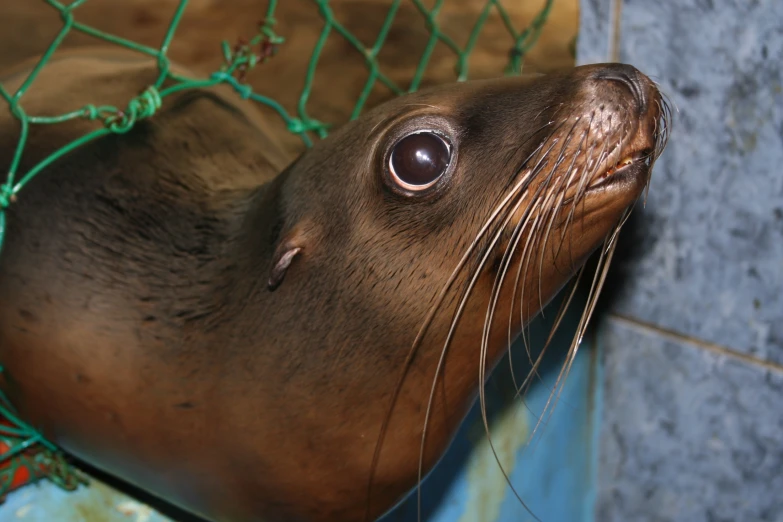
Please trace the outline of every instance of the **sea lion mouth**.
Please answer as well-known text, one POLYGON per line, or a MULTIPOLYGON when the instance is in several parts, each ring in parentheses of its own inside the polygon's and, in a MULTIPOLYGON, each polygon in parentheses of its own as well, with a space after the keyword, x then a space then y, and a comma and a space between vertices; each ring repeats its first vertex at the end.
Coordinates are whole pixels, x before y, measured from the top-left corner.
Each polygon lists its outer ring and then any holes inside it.
POLYGON ((510 193, 517 194, 502 205, 511 211, 503 221, 501 239, 494 245, 497 268, 502 265, 500 258, 508 258, 507 250, 522 247, 535 249, 552 240, 558 253, 566 241, 575 241, 588 251, 586 236, 578 238, 569 235, 569 227, 578 222, 591 223, 591 230, 605 230, 607 239, 616 236, 615 222, 623 222, 634 203, 649 185, 655 162, 662 153, 668 140, 671 117, 668 101, 651 81, 646 79, 644 103, 634 99, 629 92, 619 91, 617 107, 605 111, 602 100, 582 112, 568 114, 558 120, 556 111, 546 127, 548 134, 533 153, 526 159, 510 193), (543 231, 520 243, 520 227, 538 228, 543 231))
POLYGON ((594 177, 588 186, 588 191, 605 187, 617 183, 622 183, 634 178, 647 178, 649 175, 649 168, 652 160, 653 148, 646 148, 635 152, 625 153, 623 159, 609 167, 594 177))
POLYGON ((652 166, 659 153, 656 144, 661 128, 665 123, 658 124, 662 117, 656 105, 654 110, 637 126, 636 131, 629 140, 621 140, 614 148, 595 168, 595 173, 587 184, 587 192, 595 192, 613 185, 626 185, 634 180, 642 181, 646 184, 649 180, 652 166))
MULTIPOLYGON (((608 147, 604 146, 599 153, 587 153, 573 162, 568 176, 571 180, 568 184, 562 204, 566 205, 584 197, 593 197, 618 191, 639 194, 649 182, 654 164, 664 149, 667 141, 670 118, 668 105, 664 99, 658 97, 643 116, 638 119, 626 122, 626 128, 620 131, 624 136, 608 147)), ((610 142, 614 141, 609 134, 605 139, 610 142)))

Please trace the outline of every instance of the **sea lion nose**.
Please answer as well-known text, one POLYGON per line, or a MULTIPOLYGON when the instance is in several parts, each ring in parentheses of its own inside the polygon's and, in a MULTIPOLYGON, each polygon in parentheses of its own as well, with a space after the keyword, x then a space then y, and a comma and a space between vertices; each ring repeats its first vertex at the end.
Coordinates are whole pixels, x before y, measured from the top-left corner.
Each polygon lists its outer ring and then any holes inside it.
POLYGON ((613 64, 603 69, 596 74, 596 79, 618 82, 626 87, 634 97, 641 113, 646 111, 648 99, 647 92, 651 81, 635 67, 625 64, 613 64))

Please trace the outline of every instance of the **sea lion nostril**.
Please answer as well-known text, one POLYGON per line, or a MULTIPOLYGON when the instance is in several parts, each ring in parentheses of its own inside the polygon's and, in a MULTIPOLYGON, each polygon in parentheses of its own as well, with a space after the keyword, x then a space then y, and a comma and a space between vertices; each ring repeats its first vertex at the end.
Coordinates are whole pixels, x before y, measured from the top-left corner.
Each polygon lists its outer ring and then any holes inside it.
POLYGON ((595 77, 600 80, 606 80, 618 82, 626 86, 633 95, 640 110, 644 110, 647 103, 645 79, 641 73, 633 66, 622 64, 617 64, 599 72, 595 77))

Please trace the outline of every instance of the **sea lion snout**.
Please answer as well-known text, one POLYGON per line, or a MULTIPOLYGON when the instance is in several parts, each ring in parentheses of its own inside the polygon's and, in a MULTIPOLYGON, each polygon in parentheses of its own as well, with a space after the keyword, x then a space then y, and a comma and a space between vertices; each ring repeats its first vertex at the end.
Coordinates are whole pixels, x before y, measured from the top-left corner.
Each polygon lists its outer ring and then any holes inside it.
POLYGON ((640 117, 647 115, 656 106, 655 101, 661 97, 656 85, 649 77, 631 65, 620 63, 603 63, 579 67, 575 69, 575 79, 592 102, 596 101, 606 104, 623 107, 627 113, 640 117))

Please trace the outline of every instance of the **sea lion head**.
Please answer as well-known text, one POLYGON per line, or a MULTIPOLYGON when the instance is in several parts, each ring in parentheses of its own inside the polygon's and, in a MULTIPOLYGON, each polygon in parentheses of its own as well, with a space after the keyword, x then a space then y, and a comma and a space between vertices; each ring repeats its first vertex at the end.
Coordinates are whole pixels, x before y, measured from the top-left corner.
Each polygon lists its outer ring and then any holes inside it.
POLYGON ((272 240, 276 249, 270 264, 270 290, 276 299, 297 299, 299 320, 317 317, 324 345, 331 348, 326 360, 315 354, 310 360, 336 381, 344 368, 352 391, 367 400, 382 400, 375 416, 364 413, 351 427, 371 445, 382 438, 383 454, 375 453, 372 467, 381 484, 402 483, 421 461, 425 472, 441 454, 490 368, 524 325, 567 283, 598 247, 607 255, 620 225, 649 182, 652 166, 665 145, 669 109, 654 83, 635 68, 620 64, 581 66, 567 73, 460 83, 426 90, 389 101, 344 126, 304 155, 282 176, 279 225, 272 240), (426 424, 427 446, 420 445, 426 424), (439 379, 442 393, 433 392, 439 379))

